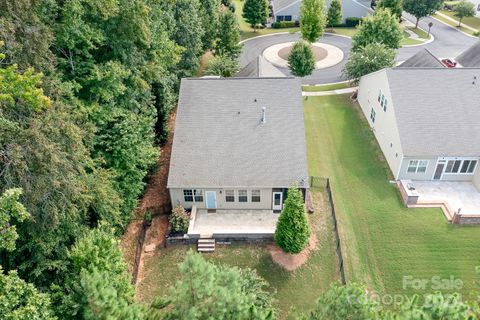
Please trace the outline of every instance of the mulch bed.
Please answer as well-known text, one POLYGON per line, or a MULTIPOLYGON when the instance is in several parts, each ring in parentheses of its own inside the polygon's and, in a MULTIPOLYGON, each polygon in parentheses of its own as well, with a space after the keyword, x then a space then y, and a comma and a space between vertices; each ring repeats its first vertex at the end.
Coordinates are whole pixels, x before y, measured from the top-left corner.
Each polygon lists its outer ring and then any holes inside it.
MULTIPOLYGON (((328 55, 328 51, 325 49, 319 47, 313 46, 312 45, 312 49, 315 61, 316 62, 323 60, 328 55)), ((291 46, 280 49, 278 53, 279 57, 285 60, 288 60, 288 57, 293 47, 294 46, 291 46)))
POLYGON ((316 249, 317 245, 317 238, 315 234, 312 234, 309 240, 309 244, 307 246, 301 253, 295 254, 285 253, 281 248, 276 245, 269 246, 269 251, 273 261, 288 271, 293 271, 295 270, 308 261, 309 256, 312 251, 316 249))

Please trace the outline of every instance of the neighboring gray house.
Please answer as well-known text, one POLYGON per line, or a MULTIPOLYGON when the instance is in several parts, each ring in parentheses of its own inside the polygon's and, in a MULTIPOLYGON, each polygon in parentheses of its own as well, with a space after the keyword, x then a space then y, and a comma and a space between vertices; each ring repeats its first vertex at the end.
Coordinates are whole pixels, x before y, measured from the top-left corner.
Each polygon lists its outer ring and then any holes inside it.
POLYGON ((465 67, 480 68, 480 41, 477 41, 475 44, 456 57, 455 60, 458 64, 456 65, 459 67, 465 67))
POLYGON ((428 68, 445 68, 446 66, 438 59, 426 48, 422 48, 414 55, 396 67, 409 68, 419 67, 428 68))
POLYGON ((480 171, 477 167, 480 156, 480 69, 468 68, 400 68, 396 67, 382 70, 362 77, 359 84, 358 101, 396 180, 400 179, 434 181, 472 181, 480 190, 480 171))
POLYGON ((181 84, 169 173, 167 185, 173 206, 180 205, 189 208, 207 209, 213 211, 225 209, 230 210, 271 210, 279 212, 282 208, 288 188, 295 184, 305 190, 308 185, 308 179, 304 120, 300 80, 293 78, 201 78, 199 79, 182 79, 181 84))
POLYGON ((280 70, 264 58, 264 57, 260 55, 253 60, 237 73, 234 77, 243 77, 243 78, 247 77, 251 78, 274 77, 287 77, 280 70))
MULTIPOLYGON (((270 2, 272 9, 273 17, 273 21, 298 21, 301 3, 301 0, 271 0, 270 2)), ((343 23, 347 17, 364 17, 372 13, 371 4, 371 0, 341 0, 342 4, 342 9, 343 23)), ((325 5, 327 10, 330 4, 330 0, 326 0, 325 5)))

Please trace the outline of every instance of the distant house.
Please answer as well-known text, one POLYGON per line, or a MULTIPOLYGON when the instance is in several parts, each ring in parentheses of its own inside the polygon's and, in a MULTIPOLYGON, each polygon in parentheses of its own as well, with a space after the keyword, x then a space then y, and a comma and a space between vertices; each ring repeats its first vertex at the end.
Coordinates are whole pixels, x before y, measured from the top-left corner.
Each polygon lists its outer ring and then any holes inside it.
POLYGON ((480 68, 480 41, 477 41, 474 45, 469 48, 458 56, 455 59, 458 64, 459 67, 467 67, 480 68))
POLYGON ((396 67, 382 70, 362 77, 359 84, 358 101, 396 180, 404 179, 422 181, 471 181, 480 190, 480 170, 478 164, 480 157, 480 69, 464 68, 400 68, 396 67))
MULTIPOLYGON (((301 0, 271 0, 270 4, 272 9, 273 17, 273 21, 279 22, 282 21, 298 21, 301 3, 301 0)), ((343 22, 345 22, 345 19, 349 17, 358 17, 362 18, 372 13, 371 4, 371 0, 341 0, 342 4, 342 8, 343 22)), ((325 0, 326 10, 329 6, 331 0, 325 0)))
POLYGON ((289 186, 296 185, 305 190, 308 185, 308 179, 304 120, 300 80, 293 78, 255 78, 201 79, 182 79, 181 84, 169 173, 168 184, 172 204, 219 212, 230 210, 244 211, 268 210, 272 213, 281 211, 289 186))
POLYGON ((249 63, 234 76, 237 77, 248 77, 252 78, 273 77, 287 77, 280 70, 264 58, 264 57, 260 55, 249 63))
POLYGON ((397 66, 403 68, 445 68, 446 66, 435 56, 426 48, 422 48, 414 55, 397 66))

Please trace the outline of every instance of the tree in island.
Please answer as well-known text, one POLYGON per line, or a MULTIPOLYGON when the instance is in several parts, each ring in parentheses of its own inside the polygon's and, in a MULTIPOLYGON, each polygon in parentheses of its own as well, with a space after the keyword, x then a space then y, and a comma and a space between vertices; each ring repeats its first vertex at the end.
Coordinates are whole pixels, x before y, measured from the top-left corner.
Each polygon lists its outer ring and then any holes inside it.
POLYGON ((412 15, 416 18, 415 28, 417 28, 421 18, 429 16, 433 14, 442 7, 443 0, 404 0, 403 4, 404 10, 412 15))
POLYGON ((475 9, 474 4, 468 1, 464 0, 463 0, 454 6, 454 16, 458 18, 459 18, 459 22, 458 26, 460 27, 463 19, 469 17, 473 17, 475 14, 475 9))
POLYGON ((300 12, 300 30, 302 38, 307 41, 311 43, 315 42, 317 39, 323 35, 324 31, 325 22, 323 10, 324 10, 324 0, 303 0, 301 5, 300 12))
POLYGON ((315 61, 311 45, 307 42, 302 40, 295 43, 288 57, 288 64, 289 68, 293 75, 299 77, 303 77, 311 74, 315 67, 315 61))
POLYGON ((267 0, 246 0, 244 4, 242 17, 248 22, 256 33, 256 26, 263 23, 267 20, 269 8, 267 0))
POLYGON ((390 48, 395 49, 399 48, 403 35, 396 17, 390 13, 389 9, 378 9, 373 16, 365 17, 358 28, 358 32, 352 37, 352 50, 355 51, 364 46, 371 43, 380 43, 385 45, 390 48))
POLYGON ((275 234, 275 243, 287 253, 300 253, 308 244, 311 232, 307 215, 305 211, 304 199, 301 191, 296 187, 289 188, 287 197, 285 201, 284 206, 277 223, 275 234))
POLYGON ((339 25, 342 21, 342 6, 340 0, 332 0, 330 4, 330 6, 327 13, 326 25, 333 28, 334 26, 339 25))
POLYGON ((395 52, 393 49, 389 48, 382 44, 376 43, 372 43, 360 48, 357 50, 352 52, 348 61, 345 65, 343 72, 346 76, 349 79, 356 83, 362 76, 385 68, 394 66, 395 62, 395 52))

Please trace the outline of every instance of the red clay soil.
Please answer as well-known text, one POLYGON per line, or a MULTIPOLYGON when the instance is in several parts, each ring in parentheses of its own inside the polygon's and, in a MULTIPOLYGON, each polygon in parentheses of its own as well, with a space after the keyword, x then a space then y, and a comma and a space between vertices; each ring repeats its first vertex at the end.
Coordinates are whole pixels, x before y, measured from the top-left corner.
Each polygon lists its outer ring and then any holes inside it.
MULTIPOLYGON (((129 267, 132 272, 134 263, 136 246, 143 221, 146 209, 150 209, 153 213, 157 212, 164 206, 170 203, 170 199, 168 191, 166 187, 167 183, 173 137, 173 129, 175 121, 175 113, 172 113, 169 123, 170 133, 167 142, 161 148, 161 152, 156 166, 157 170, 150 175, 145 193, 134 213, 134 218, 127 228, 121 240, 121 246, 125 260, 129 267)), ((168 215, 164 215, 156 217, 152 220, 152 225, 148 228, 144 244, 147 245, 151 243, 160 244, 165 238, 166 231, 168 227, 168 215)), ((140 276, 143 263, 143 258, 144 254, 142 254, 139 273, 140 276)))
POLYGON ((269 249, 272 260, 279 265, 288 271, 294 271, 302 265, 307 261, 311 251, 315 250, 317 245, 317 238, 315 234, 311 234, 313 235, 310 237, 308 246, 301 252, 297 254, 293 254, 285 253, 281 248, 276 245, 271 245, 269 249))

